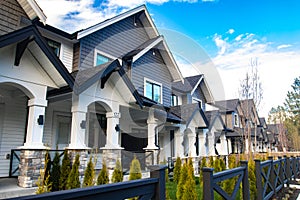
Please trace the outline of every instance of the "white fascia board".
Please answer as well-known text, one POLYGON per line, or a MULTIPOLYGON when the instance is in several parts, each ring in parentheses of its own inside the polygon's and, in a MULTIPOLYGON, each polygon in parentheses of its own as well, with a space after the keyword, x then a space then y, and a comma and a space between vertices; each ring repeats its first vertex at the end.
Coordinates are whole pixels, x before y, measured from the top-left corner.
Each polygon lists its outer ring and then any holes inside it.
POLYGON ((47 18, 45 14, 43 12, 39 6, 36 2, 35 0, 27 0, 27 1, 36 14, 39 18, 41 22, 45 25, 46 24, 46 20, 47 18))
POLYGON ((209 100, 209 103, 213 103, 213 105, 215 101, 212 93, 204 76, 203 74, 204 79, 203 77, 203 79, 206 89, 208 94, 207 94, 209 98, 210 99, 206 99, 209 100))
POLYGON ((133 57, 132 61, 133 63, 141 57, 150 50, 161 42, 163 39, 164 38, 160 37, 158 38, 149 45, 144 49, 136 55, 134 56, 133 57))
POLYGON ((151 26, 152 28, 153 26, 154 31, 157 37, 158 35, 159 37, 159 33, 150 15, 146 6, 144 6, 145 10, 145 14, 151 26))
POLYGON ((157 30, 145 6, 146 5, 142 5, 140 6, 128 11, 114 17, 105 21, 99 23, 95 25, 83 30, 78 32, 77 39, 83 38, 84 37, 90 34, 106 27, 119 21, 124 19, 141 11, 144 11, 147 17, 157 36, 159 35, 157 30))
POLYGON ((191 95, 193 95, 193 94, 203 79, 203 74, 200 79, 199 79, 197 83, 191 92, 191 95))
POLYGON ((170 50, 165 40, 166 39, 163 39, 163 43, 164 47, 166 50, 168 54, 171 61, 171 62, 175 68, 176 72, 178 73, 179 77, 179 80, 175 80, 173 81, 178 81, 180 80, 183 84, 184 83, 184 79, 180 70, 170 50))

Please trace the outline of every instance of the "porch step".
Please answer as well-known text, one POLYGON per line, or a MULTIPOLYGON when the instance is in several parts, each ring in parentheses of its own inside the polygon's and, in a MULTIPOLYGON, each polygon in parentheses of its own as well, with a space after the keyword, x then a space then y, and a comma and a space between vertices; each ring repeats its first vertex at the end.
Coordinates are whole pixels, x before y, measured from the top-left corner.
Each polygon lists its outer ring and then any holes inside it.
POLYGON ((23 188, 18 186, 17 183, 17 178, 0 178, 0 199, 3 199, 17 197, 30 195, 35 194, 36 189, 37 189, 36 187, 32 188, 23 188))

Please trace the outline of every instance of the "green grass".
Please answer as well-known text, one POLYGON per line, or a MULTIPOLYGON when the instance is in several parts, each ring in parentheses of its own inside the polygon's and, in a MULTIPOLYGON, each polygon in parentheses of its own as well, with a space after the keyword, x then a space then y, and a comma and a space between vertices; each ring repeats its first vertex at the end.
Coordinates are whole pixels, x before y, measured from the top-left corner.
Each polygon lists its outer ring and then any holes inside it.
MULTIPOLYGON (((166 183, 166 188, 169 194, 169 197, 173 200, 177 199, 176 198, 177 184, 174 182, 170 181, 166 183)), ((196 178, 196 186, 197 196, 199 200, 203 199, 202 198, 202 186, 201 188, 198 180, 197 179, 199 178, 196 178)))
MULTIPOLYGON (((169 181, 167 182, 166 183, 166 190, 168 191, 169 195, 169 196, 172 200, 176 200, 176 198, 177 184, 175 182, 169 181)), ((199 183, 199 181, 197 177, 196 180, 196 188, 198 200, 204 199, 203 198, 203 193, 202 195, 203 190, 199 183)), ((220 195, 215 192, 214 193, 214 199, 217 200, 221 200, 223 199, 220 195)), ((235 199, 241 199, 241 188, 240 191, 237 192, 237 195, 235 199)))

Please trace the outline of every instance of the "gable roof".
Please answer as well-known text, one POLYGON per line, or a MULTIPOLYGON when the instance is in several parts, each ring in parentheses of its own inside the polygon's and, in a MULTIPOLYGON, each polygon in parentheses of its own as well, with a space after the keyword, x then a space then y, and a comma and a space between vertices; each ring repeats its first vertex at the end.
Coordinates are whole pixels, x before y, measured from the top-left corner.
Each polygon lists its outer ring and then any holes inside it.
POLYGON ((108 62, 93 68, 89 68, 81 71, 77 73, 74 87, 74 91, 77 95, 81 93, 89 87, 96 82, 100 80, 101 82, 101 88, 104 88, 104 86, 106 82, 109 78, 113 72, 118 72, 118 73, 130 91, 134 97, 138 105, 142 108, 143 106, 143 101, 132 83, 121 66, 118 59, 108 62))
POLYGON ((128 62, 133 63, 141 57, 150 50, 156 47, 160 52, 164 61, 165 61, 167 67, 173 79, 173 81, 178 81, 182 82, 183 78, 179 68, 163 36, 158 36, 156 37, 148 40, 144 43, 135 49, 131 51, 124 55, 122 59, 128 62))
POLYGON ((239 104, 239 99, 231 99, 229 100, 215 101, 215 106, 219 108, 220 110, 224 112, 229 112, 227 111, 233 112, 237 111, 237 108, 239 104))
POLYGON ((47 17, 46 16, 43 12, 42 10, 36 2, 35 0, 17 0, 17 1, 20 5, 31 20, 35 19, 37 16, 44 25, 46 22, 47 17))
POLYGON ((206 126, 200 126, 197 128, 207 128, 209 124, 209 123, 203 111, 199 106, 199 104, 195 103, 193 104, 185 104, 177 106, 174 106, 170 108, 170 111, 181 118, 186 124, 188 126, 193 119, 197 113, 201 116, 205 125, 206 126))
POLYGON ((215 110, 211 111, 207 111, 206 110, 205 115, 208 121, 209 125, 209 130, 211 130, 214 125, 219 118, 219 120, 223 129, 224 130, 226 130, 226 127, 224 122, 221 116, 219 111, 218 110, 215 110))
POLYGON ((116 16, 110 19, 108 19, 95 25, 85 29, 78 31, 78 39, 82 38, 88 35, 106 27, 117 22, 126 18, 133 15, 140 13, 144 13, 147 21, 153 29, 154 35, 154 37, 159 35, 158 31, 155 26, 145 5, 142 5, 135 8, 116 16))
POLYGON ((172 89, 178 91, 182 93, 191 93, 192 96, 193 94, 197 88, 198 87, 199 87, 200 85, 201 89, 205 95, 206 100, 209 102, 213 102, 214 100, 214 99, 206 81, 206 80, 203 74, 199 74, 201 75, 198 75, 187 77, 184 78, 183 82, 178 81, 172 83, 172 89))
MULTIPOLYGON (((61 80, 64 80, 67 85, 71 88, 73 88, 74 80, 73 78, 59 58, 54 54, 53 50, 49 47, 47 43, 41 35, 35 25, 31 25, 24 28, 9 33, 5 35, 0 36, 0 48, 10 45, 15 44, 19 45, 16 53, 15 64, 18 64, 26 48, 30 48, 29 45, 34 41, 44 54, 52 65, 53 65, 54 69, 47 65, 48 66, 41 65, 48 74, 55 80, 61 83, 61 80), (62 78, 56 77, 57 75, 62 78)), ((37 52, 37 48, 34 48, 33 54, 37 52)), ((34 56, 38 59, 44 59, 36 57, 44 57, 40 55, 38 56, 34 56)), ((41 60, 38 61, 41 62, 41 60)))

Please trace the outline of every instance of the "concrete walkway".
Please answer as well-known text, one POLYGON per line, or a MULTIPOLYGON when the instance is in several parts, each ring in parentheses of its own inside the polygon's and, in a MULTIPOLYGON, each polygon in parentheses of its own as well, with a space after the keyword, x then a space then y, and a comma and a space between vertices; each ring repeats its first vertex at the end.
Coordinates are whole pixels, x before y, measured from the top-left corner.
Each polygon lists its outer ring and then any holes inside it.
POLYGON ((0 199, 3 199, 16 197, 30 195, 35 194, 35 192, 36 188, 24 188, 17 186, 17 178, 0 178, 0 199))

